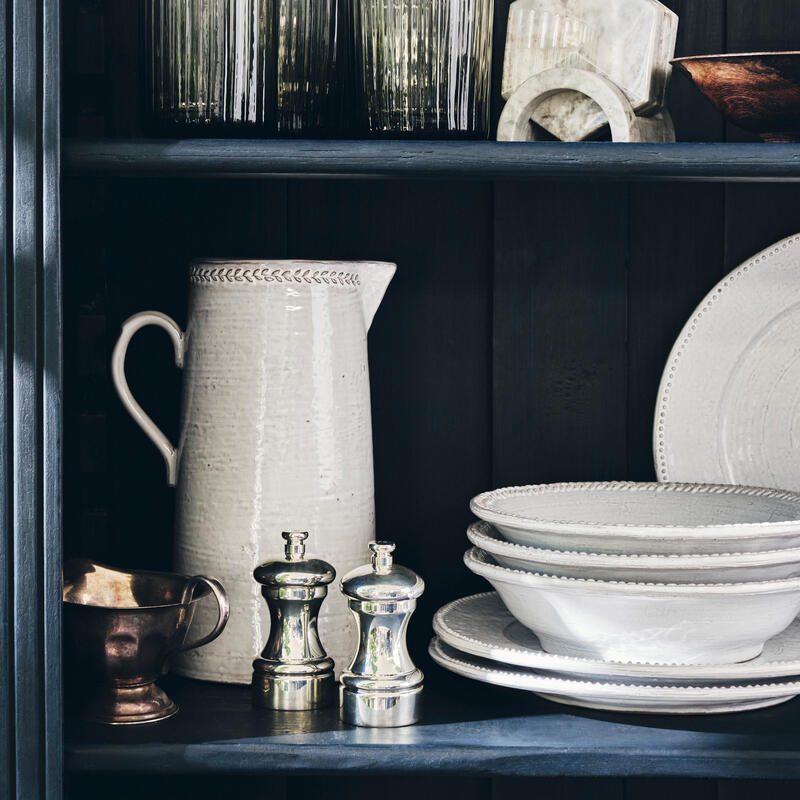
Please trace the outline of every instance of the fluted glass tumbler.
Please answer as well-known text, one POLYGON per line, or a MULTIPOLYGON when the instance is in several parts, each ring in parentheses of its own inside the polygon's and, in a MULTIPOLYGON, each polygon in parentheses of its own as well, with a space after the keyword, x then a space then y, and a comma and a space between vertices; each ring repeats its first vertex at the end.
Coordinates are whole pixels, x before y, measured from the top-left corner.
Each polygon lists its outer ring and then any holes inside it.
POLYGON ((374 134, 404 134, 425 137, 451 136, 480 138, 488 135, 493 0, 354 0, 354 14, 356 66, 367 127, 374 134))
POLYGON ((268 132, 290 133, 337 128, 340 109, 337 85, 340 51, 340 0, 144 0, 152 113, 156 122, 187 125, 263 126, 268 132))

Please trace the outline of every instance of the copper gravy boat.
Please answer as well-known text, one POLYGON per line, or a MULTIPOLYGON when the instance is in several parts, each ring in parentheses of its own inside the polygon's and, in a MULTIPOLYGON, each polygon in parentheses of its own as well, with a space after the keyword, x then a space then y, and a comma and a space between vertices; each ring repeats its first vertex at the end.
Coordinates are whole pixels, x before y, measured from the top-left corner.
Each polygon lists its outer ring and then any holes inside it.
POLYGON ((74 559, 64 563, 62 594, 64 614, 66 658, 86 696, 81 698, 80 715, 89 720, 115 725, 158 721, 174 715, 179 708, 154 682, 167 671, 169 660, 178 653, 205 645, 219 636, 225 628, 229 615, 229 604, 225 590, 215 578, 146 571, 128 572, 83 559, 74 559), (195 641, 185 642, 197 603, 213 594, 220 613, 213 630, 195 641))

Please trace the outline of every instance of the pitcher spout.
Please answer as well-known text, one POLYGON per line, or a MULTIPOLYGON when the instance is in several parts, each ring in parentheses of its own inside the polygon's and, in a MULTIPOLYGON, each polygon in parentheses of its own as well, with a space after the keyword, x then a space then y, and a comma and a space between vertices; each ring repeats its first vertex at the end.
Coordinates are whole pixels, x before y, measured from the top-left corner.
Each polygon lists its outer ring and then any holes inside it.
POLYGON ((361 299, 366 331, 369 330, 374 317, 388 287, 396 271, 396 265, 388 262, 365 262, 358 265, 358 271, 360 282, 361 299))

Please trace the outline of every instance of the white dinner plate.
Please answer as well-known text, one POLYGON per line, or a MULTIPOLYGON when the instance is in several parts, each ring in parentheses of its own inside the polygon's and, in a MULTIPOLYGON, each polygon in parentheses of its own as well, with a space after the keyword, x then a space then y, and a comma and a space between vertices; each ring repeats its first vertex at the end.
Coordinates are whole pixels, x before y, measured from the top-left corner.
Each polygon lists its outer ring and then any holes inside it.
POLYGON ((493 526, 510 542, 544 549, 609 554, 714 554, 751 552, 800 547, 800 495, 790 492, 743 486, 653 482, 579 482, 506 487, 482 493, 470 500, 470 508, 477 517, 493 526))
POLYGON ((730 273, 705 298, 684 327, 671 352, 662 377, 654 421, 654 455, 658 478, 662 481, 715 482, 800 490, 800 275, 800 234, 771 246, 730 273))
POLYGON ((441 666, 457 674, 487 683, 531 691, 549 700, 565 704, 605 710, 665 714, 700 714, 723 713, 756 709, 774 705, 790 700, 800 692, 800 681, 777 681, 766 684, 698 686, 685 686, 641 685, 610 680, 602 681, 575 680, 552 676, 521 668, 505 667, 456 650, 434 636, 429 647, 430 656, 441 666))
POLYGON ((518 622, 505 607, 495 591, 462 598, 444 606, 434 615, 433 628, 437 635, 447 644, 463 652, 506 665, 540 670, 570 676, 600 676, 604 678, 624 678, 638 681, 711 682, 717 681, 744 682, 800 675, 800 618, 784 631, 768 641, 760 655, 746 662, 722 665, 684 665, 617 662, 558 655, 545 652, 535 634, 518 622))
POLYGON ((563 577, 583 578, 587 576, 600 580, 667 583, 727 583, 776 580, 800 576, 800 547, 749 553, 726 554, 653 555, 641 554, 615 555, 545 549, 521 545, 505 540, 500 533, 486 522, 479 521, 468 526, 467 535, 472 544, 491 554, 500 566, 563 577))

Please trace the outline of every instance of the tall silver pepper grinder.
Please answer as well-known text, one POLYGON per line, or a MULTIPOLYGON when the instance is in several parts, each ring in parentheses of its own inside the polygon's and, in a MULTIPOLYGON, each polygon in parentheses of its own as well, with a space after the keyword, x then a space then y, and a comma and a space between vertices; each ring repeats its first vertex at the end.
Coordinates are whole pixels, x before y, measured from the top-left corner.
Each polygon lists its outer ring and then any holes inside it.
POLYGON ((424 589, 424 582, 415 572, 393 563, 394 542, 370 542, 372 554, 371 564, 353 570, 342 579, 341 588, 357 621, 359 632, 359 648, 349 668, 341 674, 341 716, 343 721, 353 725, 373 727, 395 727, 413 724, 420 719, 423 674, 413 663, 407 650, 406 635, 409 620, 424 589))
POLYGON ((254 577, 262 586, 262 593, 268 604, 270 616, 270 637, 260 657, 253 662, 253 698, 256 705, 278 710, 310 710, 332 704, 336 698, 333 660, 327 656, 318 636, 317 621, 321 605, 335 576, 335 569, 325 561, 305 558, 305 542, 309 533, 300 531, 282 532, 285 542, 285 559, 265 563, 254 569, 254 577))

